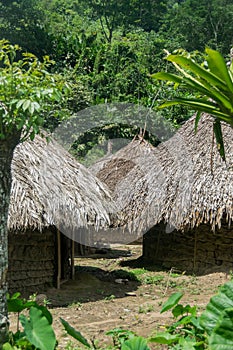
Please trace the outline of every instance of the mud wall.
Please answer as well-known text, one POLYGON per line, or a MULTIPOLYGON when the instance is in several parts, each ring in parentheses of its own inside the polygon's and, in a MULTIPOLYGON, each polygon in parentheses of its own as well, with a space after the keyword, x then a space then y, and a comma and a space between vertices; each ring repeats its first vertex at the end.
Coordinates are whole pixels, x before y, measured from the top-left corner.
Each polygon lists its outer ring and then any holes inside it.
POLYGON ((53 285, 54 281, 56 256, 55 241, 55 234, 49 229, 41 233, 36 231, 21 233, 9 233, 9 245, 8 243, 9 258, 8 281, 10 293, 19 292, 23 295, 44 291, 48 287, 53 285))
POLYGON ((145 261, 169 269, 173 267, 183 272, 194 273, 198 275, 215 272, 223 272, 228 273, 233 270, 233 228, 229 228, 227 224, 223 224, 221 230, 217 229, 214 233, 211 229, 209 225, 201 225, 197 228, 187 232, 175 231, 166 234, 165 225, 162 223, 155 226, 148 232, 144 235, 143 242, 143 257, 145 261))

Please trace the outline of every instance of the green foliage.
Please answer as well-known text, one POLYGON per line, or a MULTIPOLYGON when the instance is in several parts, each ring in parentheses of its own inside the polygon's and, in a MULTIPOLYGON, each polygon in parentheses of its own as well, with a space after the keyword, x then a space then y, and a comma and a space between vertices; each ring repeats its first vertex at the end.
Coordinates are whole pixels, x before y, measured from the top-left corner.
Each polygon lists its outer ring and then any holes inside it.
POLYGON ((228 309, 224 310, 216 325, 215 329, 214 327, 214 332, 210 335, 209 340, 209 345, 211 350, 227 350, 233 347, 233 308, 226 308, 228 309))
POLYGON ((160 282, 164 280, 164 276, 160 275, 152 276, 149 275, 145 276, 143 278, 139 278, 139 279, 142 283, 150 285, 150 284, 152 285, 156 285, 160 284, 160 282))
MULTIPOLYGON (((147 343, 155 343, 167 345, 168 349, 185 350, 203 350, 208 348, 210 350, 227 350, 232 347, 233 331, 233 282, 231 281, 223 285, 216 296, 212 297, 206 308, 202 314, 198 316, 196 306, 184 305, 179 303, 183 293, 173 293, 162 306, 161 313, 171 310, 175 320, 172 324, 166 327, 166 331, 157 333, 148 339, 137 336, 134 332, 120 328, 116 328, 105 333, 113 338, 113 346, 108 346, 107 349, 136 350, 149 350, 147 343)), ((12 334, 9 342, 3 345, 3 350, 14 350, 18 349, 33 350, 39 349, 44 350, 53 350, 56 344, 56 342, 50 319, 34 301, 34 305, 29 304, 29 315, 27 317, 21 313, 20 319, 25 331, 12 334)), ((68 334, 82 344, 85 348, 94 349, 99 348, 93 341, 89 342, 81 333, 77 331, 67 322, 61 318, 61 322, 68 334)), ((12 311, 18 312, 27 306, 27 301, 21 300, 18 292, 9 299, 12 306, 12 311), (14 300, 18 300, 18 302, 13 303, 14 300)))
POLYGON ((231 281, 222 286, 219 291, 218 294, 212 297, 207 305, 206 309, 201 316, 201 317, 200 321, 202 326, 205 327, 206 331, 207 331, 208 335, 211 335, 218 321, 221 317, 223 313, 225 310, 233 308, 233 282, 231 281))
POLYGON ((196 94, 196 98, 188 98, 178 97, 170 101, 163 103, 160 108, 181 104, 198 111, 196 119, 196 126, 197 126, 201 113, 205 112, 215 117, 214 127, 214 131, 219 148, 220 153, 223 159, 225 159, 225 154, 220 121, 224 121, 233 127, 233 65, 231 64, 229 70, 221 54, 217 51, 207 48, 205 60, 202 64, 197 63, 190 57, 188 53, 184 52, 181 54, 171 55, 170 53, 167 57, 168 61, 172 62, 175 67, 181 74, 177 75, 170 73, 162 72, 154 74, 153 78, 168 81, 173 83, 175 89, 180 86, 184 89, 191 91, 196 94))
POLYGON ((131 339, 135 337, 135 333, 129 330, 127 330, 120 328, 113 328, 115 329, 106 332, 106 335, 111 336, 113 341, 114 347, 120 348, 126 341, 131 339))
POLYGON ((16 293, 11 296, 9 294, 7 297, 7 302, 8 312, 12 312, 19 313, 24 310, 30 308, 31 306, 35 306, 36 303, 33 301, 28 301, 21 298, 20 297, 21 294, 20 293, 16 293))
POLYGON ((221 350, 230 349, 233 344, 233 335, 232 331, 233 317, 233 282, 231 281, 224 284, 220 289, 217 295, 212 297, 203 313, 199 316, 197 316, 197 307, 188 305, 184 306, 178 303, 182 296, 181 293, 172 294, 163 306, 161 312, 171 310, 176 321, 169 326, 168 326, 166 332, 158 333, 150 339, 151 342, 155 342, 161 344, 167 344, 170 349, 198 349, 221 350))
POLYGON ((204 0, 194 0, 178 1, 174 0, 169 2, 161 22, 159 33, 165 40, 165 47, 169 50, 173 50, 178 47, 182 47, 189 51, 197 50, 204 51, 205 47, 207 46, 220 51, 225 55, 227 55, 232 44, 232 33, 230 23, 232 23, 233 17, 233 5, 231 0, 209 0, 208 2, 204 0))
POLYGON ((5 39, 9 41, 13 44, 16 44, 22 47, 24 52, 31 52, 41 59, 45 55, 51 54, 51 49, 53 46, 52 39, 47 31, 44 21, 44 11, 40 6, 40 2, 34 0, 12 1, 3 1, 0 2, 0 11, 1 15, 0 24, 0 39, 5 39))
POLYGON ((19 330, 19 324, 17 327, 17 332, 15 333, 10 332, 9 342, 5 344, 3 348, 7 350, 20 348, 30 350, 36 349, 45 350, 52 350, 55 348, 56 340, 55 334, 52 325, 52 316, 48 309, 44 306, 41 306, 36 303, 36 301, 29 300, 25 300, 20 297, 20 293, 16 293, 10 297, 9 294, 7 299, 8 307, 8 312, 14 312, 18 314, 18 320, 20 321, 23 328, 23 332, 19 330), (29 309, 29 315, 25 316, 21 311, 29 309))
POLYGON ((35 134, 39 133, 41 127, 44 123, 45 116, 62 98, 64 91, 68 91, 68 87, 64 82, 62 77, 58 75, 49 73, 49 69, 53 63, 46 55, 41 63, 33 54, 27 53, 22 53, 22 59, 17 60, 17 55, 20 51, 19 46, 10 44, 6 41, 2 40, 0 43, 0 139, 4 139, 17 131, 22 133, 22 139, 29 137, 33 139, 35 134))
MULTIPOLYGON (((113 346, 108 346, 107 349, 113 349, 118 350, 116 349, 127 350, 150 350, 150 349, 147 344, 147 339, 143 337, 138 336, 133 332, 132 331, 119 328, 116 328, 105 333, 108 335, 112 337, 113 342, 113 346)), ((94 343, 92 343, 92 347, 89 343, 86 338, 83 337, 80 332, 77 331, 72 327, 65 321, 62 319, 60 319, 66 330, 68 334, 78 341, 87 348, 96 349, 96 347, 94 343)))
POLYGON ((163 305, 161 310, 161 314, 162 313, 169 310, 175 306, 176 306, 180 299, 182 298, 183 294, 180 292, 176 292, 178 293, 173 293, 169 298, 163 305))
POLYGON ((159 333, 149 339, 151 340, 149 341, 161 344, 166 344, 172 346, 171 349, 200 349, 205 349, 206 339, 204 329, 201 327, 199 318, 197 314, 196 306, 192 307, 189 305, 184 306, 178 303, 184 294, 179 292, 171 295, 162 307, 161 313, 171 310, 173 315, 176 321, 169 326, 165 332, 159 333))
POLYGON ((67 333, 75 339, 79 341, 80 343, 89 348, 91 348, 91 346, 88 342, 82 335, 81 333, 77 331, 67 322, 62 318, 60 318, 60 320, 65 329, 67 333))
POLYGON ((44 315, 40 308, 32 306, 29 312, 29 318, 24 315, 20 315, 20 320, 23 327, 24 328, 25 338, 32 344, 37 348, 41 350, 53 350, 55 346, 56 342, 55 334, 51 325, 48 320, 44 315))
POLYGON ((146 339, 142 337, 137 336, 125 341, 122 345, 121 350, 150 350, 150 349, 147 345, 147 341, 146 339))

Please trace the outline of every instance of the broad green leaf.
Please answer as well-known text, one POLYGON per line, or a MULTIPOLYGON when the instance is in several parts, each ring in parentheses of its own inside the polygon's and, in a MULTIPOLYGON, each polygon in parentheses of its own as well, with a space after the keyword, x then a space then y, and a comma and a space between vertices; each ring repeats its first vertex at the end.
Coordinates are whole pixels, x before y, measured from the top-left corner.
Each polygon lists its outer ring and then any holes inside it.
POLYGON ((233 104, 231 100, 229 100, 229 89, 225 82, 221 80, 215 75, 203 68, 198 64, 194 62, 190 59, 186 57, 177 55, 170 55, 166 58, 171 61, 175 64, 177 64, 184 68, 193 72, 197 76, 194 77, 186 72, 185 70, 181 69, 180 70, 185 77, 186 75, 186 85, 190 87, 191 81, 195 85, 195 89, 199 91, 203 90, 203 86, 206 90, 205 94, 210 97, 215 99, 223 104, 224 108, 228 109, 232 114, 233 110, 233 104))
POLYGON ((35 307, 31 307, 29 313, 30 319, 26 318, 24 315, 20 315, 20 320, 22 325, 23 325, 26 338, 37 348, 41 350, 54 350, 56 342, 56 338, 52 326, 51 326, 41 310, 35 307))
POLYGON ((180 299, 182 298, 183 294, 184 293, 178 292, 177 293, 173 293, 163 305, 161 310, 160 313, 162 313, 166 311, 167 311, 172 308, 176 305, 177 305, 180 299))
POLYGON ((151 77, 159 80, 165 80, 177 83, 182 83, 183 79, 180 77, 174 74, 163 72, 157 72, 159 73, 152 74, 151 77))
POLYGON ((223 314, 226 309, 233 308, 233 281, 229 281, 222 286, 219 291, 218 294, 212 297, 205 310, 200 317, 200 324, 206 331, 208 335, 212 335, 211 334, 216 326, 220 318, 223 314))
POLYGON ((225 61, 223 57, 218 51, 210 49, 211 48, 206 48, 207 57, 206 59, 208 63, 208 66, 211 72, 218 76, 220 79, 226 83, 231 93, 233 94, 233 83, 231 78, 227 67, 225 61))
POLYGON ((30 306, 35 306, 36 303, 33 301, 25 301, 21 298, 20 297, 20 293, 16 293, 9 297, 7 298, 7 302, 8 312, 20 312, 25 309, 32 307, 30 306))
MULTIPOLYGON (((198 79, 191 76, 185 76, 182 78, 176 75, 168 73, 161 72, 159 73, 153 74, 152 77, 160 80, 164 80, 169 81, 180 84, 183 88, 187 88, 192 90, 197 93, 198 92, 199 92, 203 95, 205 95, 214 100, 220 101, 218 102, 224 105, 223 106, 223 107, 230 110, 230 112, 233 108, 233 106, 229 99, 229 97, 222 92, 214 88, 209 84, 206 84, 206 82, 199 78, 198 79)), ((184 70, 183 72, 182 70, 183 74, 185 74, 184 70)))
POLYGON ((23 100, 19 100, 16 105, 16 108, 19 109, 25 102, 24 98, 23 100))
POLYGON ((27 108, 28 110, 31 103, 31 101, 29 100, 25 100, 22 106, 24 112, 25 110, 26 112, 27 108))
POLYGON ((214 124, 213 128, 217 144, 218 149, 221 156, 224 161, 225 161, 225 153, 223 137, 222 133, 221 122, 218 120, 217 119, 214 123, 214 124))
POLYGON ((67 333, 75 339, 77 340, 85 346, 89 348, 91 348, 91 346, 88 342, 86 338, 82 336, 82 334, 78 331, 77 331, 66 321, 62 318, 60 318, 60 320, 65 329, 67 333))
POLYGON ((165 333, 159 333, 158 335, 154 336, 149 339, 150 342, 153 342, 161 344, 165 344, 169 345, 170 344, 177 343, 179 340, 180 336, 181 335, 177 334, 174 335, 167 332, 163 332, 165 333))
POLYGON ((227 86, 225 82, 216 75, 208 71, 207 69, 203 68, 198 64, 193 61, 193 60, 183 56, 179 55, 168 55, 167 60, 175 63, 188 70, 192 72, 198 77, 199 77, 206 80, 205 81, 209 84, 213 86, 215 86, 223 90, 223 91, 227 89, 227 86))
POLYGON ((150 349, 147 344, 147 340, 144 338, 139 336, 135 336, 137 337, 134 337, 125 341, 122 345, 121 348, 121 350, 150 350, 150 349))
POLYGON ((30 114, 33 115, 35 109, 34 104, 35 103, 31 102, 28 108, 30 114))
POLYGON ((189 325, 187 324, 195 325, 195 326, 199 324, 196 321, 196 317, 192 316, 193 315, 189 315, 184 317, 179 321, 179 325, 189 325))
POLYGON ((219 319, 212 333, 209 338, 209 342, 210 350, 226 350, 233 349, 233 308, 229 308, 224 311, 222 315, 219 319))
POLYGON ((36 304, 36 306, 35 307, 41 311, 42 311, 43 316, 45 316, 49 323, 50 324, 52 324, 53 320, 52 314, 50 312, 47 307, 36 304))
POLYGON ((233 117, 229 116, 229 114, 225 113, 224 113, 214 104, 210 102, 205 100, 196 99, 192 99, 178 98, 178 97, 171 101, 168 101, 159 106, 159 109, 170 106, 182 104, 187 106, 195 110, 199 110, 201 112, 205 112, 214 116, 218 117, 222 120, 225 121, 233 126, 233 117))
POLYGON ((183 305, 179 304, 175 306, 172 311, 173 316, 176 318, 179 316, 183 315, 184 311, 184 309, 183 305))
POLYGON ((179 341, 179 345, 182 346, 182 350, 194 350, 198 349, 196 347, 197 343, 193 340, 189 339, 189 340, 185 338, 181 337, 180 337, 179 341))

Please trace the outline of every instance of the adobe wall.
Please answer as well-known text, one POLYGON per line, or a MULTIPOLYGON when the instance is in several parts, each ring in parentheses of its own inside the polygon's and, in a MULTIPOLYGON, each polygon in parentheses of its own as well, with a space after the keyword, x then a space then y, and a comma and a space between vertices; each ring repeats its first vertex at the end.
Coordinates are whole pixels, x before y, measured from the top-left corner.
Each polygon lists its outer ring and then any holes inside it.
POLYGON ((9 233, 9 242, 8 246, 9 258, 9 266, 8 275, 9 293, 20 292, 23 296, 37 292, 42 292, 54 284, 56 255, 55 252, 55 233, 49 230, 49 229, 41 233, 36 231, 14 234, 16 233, 9 233))
POLYGON ((176 230, 170 233, 165 233, 165 225, 162 223, 155 226, 148 232, 144 235, 143 242, 143 257, 146 262, 166 268, 175 268, 183 272, 199 274, 203 274, 215 272, 223 272, 228 273, 233 270, 233 228, 229 229, 227 225, 222 225, 221 230, 216 229, 215 233, 212 232, 209 225, 201 225, 197 228, 187 232, 176 231, 176 230))

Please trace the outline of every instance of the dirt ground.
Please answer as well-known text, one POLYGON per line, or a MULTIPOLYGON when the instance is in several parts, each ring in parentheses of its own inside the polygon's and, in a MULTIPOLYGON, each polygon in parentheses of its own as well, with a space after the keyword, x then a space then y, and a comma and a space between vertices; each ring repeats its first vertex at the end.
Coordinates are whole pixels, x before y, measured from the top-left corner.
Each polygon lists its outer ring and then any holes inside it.
MULTIPOLYGON (((59 320, 60 316, 72 325, 75 329, 79 331, 90 341, 98 340, 100 345, 111 342, 111 337, 107 336, 105 332, 117 328, 129 329, 143 336, 148 336, 163 328, 167 324, 173 320, 169 312, 160 315, 161 306, 172 293, 179 291, 183 292, 182 304, 198 305, 198 310, 202 311, 212 295, 216 292, 219 286, 227 281, 228 277, 222 273, 216 273, 199 277, 185 274, 185 271, 177 271, 173 269, 169 271, 164 271, 154 266, 143 266, 139 258, 141 254, 141 245, 128 245, 126 246, 115 246, 105 254, 101 254, 88 257, 76 257, 75 262, 75 280, 62 284, 61 290, 51 289, 46 292, 47 299, 51 302, 50 307, 54 320, 54 326, 59 344, 59 349, 71 349, 68 344, 78 347, 78 343, 67 336, 59 320)), ((15 317, 11 316, 12 327, 16 326, 15 317)), ((154 345, 153 349, 160 349, 154 345)))

